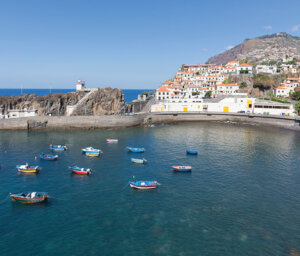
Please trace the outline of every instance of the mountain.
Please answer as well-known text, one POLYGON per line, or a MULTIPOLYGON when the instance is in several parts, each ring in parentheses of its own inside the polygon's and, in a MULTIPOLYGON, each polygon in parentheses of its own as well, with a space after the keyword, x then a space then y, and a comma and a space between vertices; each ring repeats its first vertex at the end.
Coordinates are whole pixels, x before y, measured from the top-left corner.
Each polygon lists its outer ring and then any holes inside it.
POLYGON ((226 63, 232 60, 249 58, 249 63, 255 63, 269 61, 282 61, 284 62, 292 60, 294 57, 299 58, 300 56, 300 37, 293 36, 284 32, 267 35, 262 36, 251 39, 245 39, 244 42, 222 53, 209 58, 207 62, 211 64, 221 64, 226 63))

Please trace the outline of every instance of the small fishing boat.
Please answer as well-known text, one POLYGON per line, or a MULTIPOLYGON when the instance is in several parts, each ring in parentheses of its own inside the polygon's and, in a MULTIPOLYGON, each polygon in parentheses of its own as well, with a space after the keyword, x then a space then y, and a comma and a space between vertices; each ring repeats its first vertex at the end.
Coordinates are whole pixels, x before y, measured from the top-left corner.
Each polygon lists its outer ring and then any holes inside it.
POLYGON ((144 148, 140 148, 126 147, 129 153, 130 152, 138 153, 142 153, 146 150, 144 148))
POLYGON ((172 167, 174 171, 183 172, 188 172, 192 171, 192 167, 190 166, 172 166, 172 167))
POLYGON ((198 155, 198 151, 194 150, 186 150, 186 154, 194 155, 198 155))
POLYGON ((131 162, 139 164, 146 164, 147 162, 147 161, 144 157, 143 159, 131 158, 131 162))
POLYGON ((58 159, 58 155, 44 154, 40 154, 40 158, 44 160, 53 161, 58 159))
POLYGON ((54 145, 50 144, 50 149, 52 150, 59 151, 63 151, 67 150, 67 146, 63 145, 54 145))
POLYGON ((37 173, 39 169, 39 166, 29 166, 27 162, 25 165, 17 165, 16 167, 19 172, 26 173, 37 173))
POLYGON ((103 152, 99 149, 96 149, 92 147, 88 147, 83 149, 82 148, 82 152, 85 154, 88 153, 92 154, 95 153, 93 154, 99 153, 99 154, 103 152))
POLYGON ((156 181, 130 181, 129 183, 131 188, 139 189, 143 190, 152 189, 156 189, 160 184, 156 181))
POLYGON ((90 175, 91 173, 91 169, 89 168, 83 168, 76 166, 70 166, 69 169, 71 169, 73 173, 83 175, 90 175))
POLYGON ((94 153, 92 152, 86 152, 85 155, 89 157, 99 157, 100 153, 98 152, 99 153, 95 152, 94 153))
POLYGON ((24 193, 14 194, 10 193, 10 197, 11 197, 13 202, 17 202, 21 203, 32 204, 45 202, 49 197, 47 193, 43 192, 32 192, 28 193, 24 193))
POLYGON ((109 143, 118 143, 118 139, 106 139, 106 142, 109 143))

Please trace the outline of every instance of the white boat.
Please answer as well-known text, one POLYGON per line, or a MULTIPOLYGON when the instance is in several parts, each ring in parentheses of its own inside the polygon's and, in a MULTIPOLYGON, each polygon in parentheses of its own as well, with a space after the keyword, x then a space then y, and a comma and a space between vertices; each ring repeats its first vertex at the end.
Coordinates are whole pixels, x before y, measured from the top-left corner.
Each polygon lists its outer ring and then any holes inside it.
POLYGON ((142 164, 146 164, 147 162, 147 161, 144 157, 143 159, 131 158, 131 160, 133 163, 142 164))
POLYGON ((118 143, 118 139, 106 139, 106 142, 109 143, 118 143))
POLYGON ((101 153, 103 152, 99 149, 96 149, 92 147, 88 147, 81 150, 83 151, 81 152, 86 153, 101 153))

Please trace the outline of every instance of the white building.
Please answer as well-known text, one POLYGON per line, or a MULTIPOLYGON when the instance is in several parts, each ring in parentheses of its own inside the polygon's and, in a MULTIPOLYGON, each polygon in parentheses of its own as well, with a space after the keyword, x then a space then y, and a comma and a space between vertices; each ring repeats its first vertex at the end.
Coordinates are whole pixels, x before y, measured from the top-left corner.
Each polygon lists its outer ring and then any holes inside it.
POLYGON ((252 74, 252 66, 247 63, 242 63, 244 64, 239 64, 241 65, 237 66, 237 70, 238 74, 252 74))
POLYGON ((215 86, 216 90, 215 88, 214 94, 219 95, 221 94, 226 95, 237 95, 239 92, 239 85, 237 84, 220 84, 215 86))
POLYGON ((242 97, 225 97, 227 98, 215 99, 176 99, 165 102, 161 102, 157 104, 151 105, 151 112, 210 112, 239 113, 237 112, 271 115, 294 115, 294 108, 292 104, 286 104, 270 101, 260 101, 254 98, 242 97))
POLYGON ((275 94, 276 96, 285 97, 289 97, 290 93, 294 91, 295 89, 295 88, 299 87, 300 83, 300 79, 292 77, 293 78, 287 78, 284 82, 284 83, 279 86, 275 89, 275 94))
POLYGON ((37 115, 37 110, 30 110, 25 109, 21 110, 9 110, 8 113, 8 118, 15 118, 28 117, 32 117, 37 115))
POLYGON ((221 99, 180 99, 167 101, 152 105, 151 112, 183 112, 207 111, 212 112, 232 112, 236 113, 240 111, 251 112, 253 111, 253 103, 255 99, 251 98, 241 97, 228 97, 221 99))
POLYGON ((277 72, 277 65, 257 65, 256 68, 256 73, 274 74, 278 73, 277 72))
POLYGON ((85 83, 84 81, 78 80, 76 86, 76 91, 85 91, 86 90, 85 83))

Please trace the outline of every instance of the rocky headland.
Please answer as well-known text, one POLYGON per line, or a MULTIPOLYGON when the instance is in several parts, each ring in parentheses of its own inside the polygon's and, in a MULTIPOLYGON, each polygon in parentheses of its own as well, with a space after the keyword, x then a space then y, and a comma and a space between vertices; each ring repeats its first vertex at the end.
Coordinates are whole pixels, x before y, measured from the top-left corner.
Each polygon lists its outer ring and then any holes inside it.
POLYGON ((90 91, 86 91, 72 92, 64 94, 51 94, 43 96, 38 96, 34 94, 24 94, 21 96, 0 96, 0 110, 2 115, 8 115, 10 110, 36 110, 38 116, 64 116, 68 115, 72 116, 85 115, 113 115, 126 112, 127 107, 124 101, 124 96, 121 89, 104 88, 94 89, 90 91))

